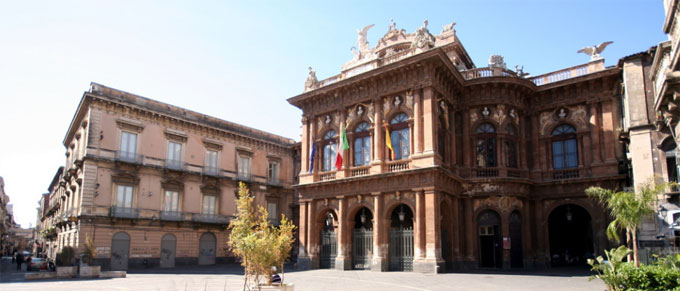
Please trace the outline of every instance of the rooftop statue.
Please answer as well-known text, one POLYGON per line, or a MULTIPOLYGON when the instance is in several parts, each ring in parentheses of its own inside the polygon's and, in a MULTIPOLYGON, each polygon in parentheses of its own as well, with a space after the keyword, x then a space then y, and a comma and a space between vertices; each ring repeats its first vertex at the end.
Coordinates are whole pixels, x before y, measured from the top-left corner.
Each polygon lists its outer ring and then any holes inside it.
POLYGON ((373 24, 367 26, 360 30, 357 30, 358 36, 356 46, 352 47, 352 51, 355 56, 355 59, 362 59, 371 52, 372 49, 371 49, 367 40, 367 31, 375 25, 373 24), (358 52, 356 51, 357 49, 358 47, 358 52))
POLYGON ((449 31, 453 31, 455 33, 454 27, 456 24, 456 22, 452 22, 452 23, 444 25, 441 34, 442 34, 449 31))
POLYGON ((429 49, 435 46, 435 37, 431 34, 427 28, 428 22, 427 20, 424 20, 424 25, 416 30, 415 37, 412 43, 411 47, 415 47, 419 49, 429 49))
POLYGON ((309 72, 309 74, 305 82, 305 87, 304 92, 311 91, 309 90, 315 89, 316 86, 318 82, 317 78, 315 74, 315 70, 310 66, 309 68, 308 66, 309 72))
POLYGON ((583 53, 588 55, 591 56, 591 61, 601 59, 600 53, 610 44, 614 42, 612 41, 606 41, 608 42, 604 42, 599 45, 589 46, 581 49, 576 53, 583 53))

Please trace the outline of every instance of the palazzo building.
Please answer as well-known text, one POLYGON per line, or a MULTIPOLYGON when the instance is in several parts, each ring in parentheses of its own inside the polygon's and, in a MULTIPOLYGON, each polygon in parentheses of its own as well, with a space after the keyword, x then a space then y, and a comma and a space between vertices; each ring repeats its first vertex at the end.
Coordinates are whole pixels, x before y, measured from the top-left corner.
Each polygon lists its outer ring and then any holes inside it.
POLYGON ((82 253, 87 236, 93 239, 97 251, 96 264, 105 269, 124 270, 130 267, 171 267, 176 265, 209 264, 233 260, 227 244, 228 232, 225 228, 235 213, 238 182, 245 182, 255 197, 255 203, 267 208, 271 221, 278 221, 281 215, 293 216, 294 141, 289 139, 97 84, 92 82, 89 90, 84 93, 63 141, 66 151, 65 165, 57 171, 50 185, 41 233, 46 240, 45 252, 52 258, 65 246, 70 246, 82 253))
POLYGON ((340 74, 318 81, 312 68, 303 93, 287 100, 302 111, 301 170, 297 190, 300 204, 300 246, 298 264, 301 268, 369 269, 377 271, 404 270, 427 272, 475 268, 533 268, 584 263, 586 258, 604 254, 602 250, 610 247, 604 232, 609 220, 604 209, 583 193, 586 188, 594 185, 614 189, 626 186, 628 168, 623 143, 619 142, 622 125, 622 66, 607 67, 597 53, 591 53, 591 62, 546 74, 531 77, 519 68, 508 70, 501 56, 491 56, 488 67, 476 68, 456 34, 453 23, 445 27, 439 36, 431 35, 426 22, 412 34, 393 24, 373 48, 366 42, 366 33, 373 25, 360 30, 353 60, 343 65, 340 74), (340 169, 335 167, 338 150, 343 158, 340 169), (343 130, 347 135, 348 147, 342 146, 343 130))

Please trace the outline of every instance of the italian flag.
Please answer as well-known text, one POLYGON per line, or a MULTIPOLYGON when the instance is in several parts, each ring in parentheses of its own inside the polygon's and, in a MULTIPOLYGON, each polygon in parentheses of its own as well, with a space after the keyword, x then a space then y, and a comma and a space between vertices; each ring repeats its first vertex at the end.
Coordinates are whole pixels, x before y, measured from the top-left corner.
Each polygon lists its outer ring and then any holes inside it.
POLYGON ((341 134, 339 143, 339 147, 337 151, 337 155, 335 165, 338 171, 342 169, 343 161, 343 154, 345 150, 349 149, 349 146, 346 134, 346 128, 344 124, 343 124, 341 128, 341 134))

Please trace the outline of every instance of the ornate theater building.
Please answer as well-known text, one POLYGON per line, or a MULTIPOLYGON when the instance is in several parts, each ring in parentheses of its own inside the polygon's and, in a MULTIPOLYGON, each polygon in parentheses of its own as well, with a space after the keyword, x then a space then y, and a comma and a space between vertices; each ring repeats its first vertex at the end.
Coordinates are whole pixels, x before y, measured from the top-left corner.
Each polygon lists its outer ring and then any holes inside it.
POLYGON ((371 25, 360 31, 353 59, 344 65, 340 74, 318 81, 312 68, 303 93, 287 100, 303 111, 301 151, 302 161, 299 184, 295 186, 300 202, 300 245, 298 265, 303 268, 368 269, 377 271, 402 270, 437 272, 467 268, 536 268, 583 263, 586 258, 599 255, 609 246, 605 234, 608 218, 604 209, 583 194, 586 188, 595 185, 610 188, 622 188, 627 181, 624 145, 618 141, 621 122, 622 67, 606 67, 598 54, 605 46, 590 48, 591 60, 585 64, 538 76, 530 76, 519 68, 508 70, 501 56, 492 55, 488 67, 477 68, 456 35, 453 22, 437 36, 430 34, 426 21, 415 33, 409 33, 393 24, 375 47, 369 46, 365 36, 371 25))

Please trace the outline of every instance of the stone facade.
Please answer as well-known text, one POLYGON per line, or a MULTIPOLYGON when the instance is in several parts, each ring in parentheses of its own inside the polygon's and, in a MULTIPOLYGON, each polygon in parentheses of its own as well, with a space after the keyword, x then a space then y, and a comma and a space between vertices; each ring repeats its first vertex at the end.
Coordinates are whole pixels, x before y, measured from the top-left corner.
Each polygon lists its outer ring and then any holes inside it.
MULTIPOLYGON (((680 142, 678 135, 680 128, 680 110, 678 106, 680 95, 680 50, 678 50, 680 38, 680 23, 678 19, 680 15, 680 1, 674 0, 664 0, 665 18, 663 30, 668 36, 668 40, 660 43, 653 51, 654 56, 650 71, 651 80, 654 91, 653 106, 656 116, 655 121, 658 131, 666 138, 658 146, 661 150, 659 157, 665 164, 662 168, 662 180, 678 182, 678 169, 680 154, 676 145, 680 142)), ((664 197, 660 197, 659 216, 659 236, 664 237, 665 242, 680 246, 680 193, 677 188, 671 188, 665 193, 664 197)))
POLYGON ((96 263, 104 269, 125 269, 129 267, 168 267, 181 264, 209 264, 233 260, 227 245, 228 232, 226 227, 236 211, 234 203, 239 182, 245 182, 256 197, 256 202, 269 210, 273 222, 283 215, 291 217, 293 213, 293 140, 285 138, 93 83, 83 96, 63 142, 66 149, 65 167, 58 170, 50 186, 49 205, 45 213, 46 229, 54 227, 55 231, 49 234, 49 254, 51 258, 65 246, 71 246, 81 253, 87 236, 93 238, 97 252, 96 263))
POLYGON ((620 104, 622 67, 605 68, 603 59, 528 79, 525 73, 510 71, 501 66, 476 69, 451 27, 432 39, 431 46, 408 46, 426 26, 426 22, 414 35, 392 27, 371 52, 375 55, 346 63, 341 74, 315 83, 287 101, 303 111, 300 183, 295 186, 300 198, 300 245, 298 265, 302 268, 370 269, 376 271, 401 270, 428 272, 473 268, 528 268, 580 263, 587 257, 600 255, 609 245, 604 233, 608 220, 605 210, 583 193, 586 188, 593 185, 622 189, 627 179, 624 148, 618 140, 622 126, 620 104), (347 132, 350 149, 337 148, 343 127, 347 132), (335 161, 332 157, 338 149, 344 158, 341 169, 327 166, 335 161), (368 135, 368 145, 356 145, 360 137, 362 144, 368 135), (392 147, 390 151, 386 130, 392 147))

